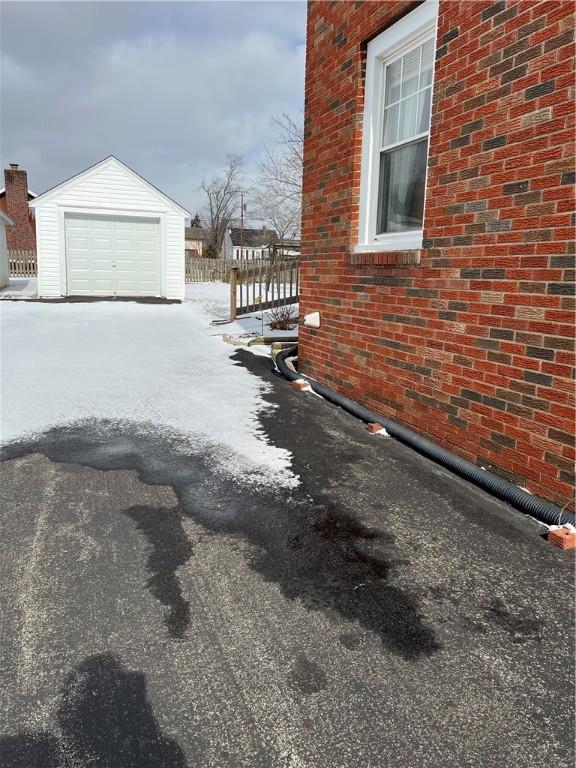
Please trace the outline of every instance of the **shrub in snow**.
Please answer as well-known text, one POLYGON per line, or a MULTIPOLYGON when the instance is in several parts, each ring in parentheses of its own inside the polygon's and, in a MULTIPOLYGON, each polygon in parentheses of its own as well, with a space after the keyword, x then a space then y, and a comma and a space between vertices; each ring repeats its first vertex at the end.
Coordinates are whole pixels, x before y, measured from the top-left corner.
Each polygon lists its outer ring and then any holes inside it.
POLYGON ((268 313, 269 321, 269 326, 271 330, 291 330, 296 326, 298 318, 297 312, 291 304, 270 309, 268 313))

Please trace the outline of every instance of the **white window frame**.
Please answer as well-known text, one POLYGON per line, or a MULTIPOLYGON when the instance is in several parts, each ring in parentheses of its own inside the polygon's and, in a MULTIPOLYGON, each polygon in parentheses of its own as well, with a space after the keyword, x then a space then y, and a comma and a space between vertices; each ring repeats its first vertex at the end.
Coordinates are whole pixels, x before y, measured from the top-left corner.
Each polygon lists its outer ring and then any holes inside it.
MULTIPOLYGON (((401 232, 376 234, 380 156, 380 142, 383 114, 384 82, 385 65, 431 36, 434 41, 434 50, 436 50, 436 42, 438 11, 438 0, 426 0, 422 4, 368 43, 367 54, 363 129, 358 243, 354 250, 359 253, 366 252, 418 249, 422 247, 423 229, 401 232)), ((432 75, 432 93, 434 85, 434 65, 432 75)), ((429 135, 429 131, 420 137, 429 135)), ((411 137, 412 142, 418 137, 411 137)), ((426 202, 424 198, 424 212, 426 202)))

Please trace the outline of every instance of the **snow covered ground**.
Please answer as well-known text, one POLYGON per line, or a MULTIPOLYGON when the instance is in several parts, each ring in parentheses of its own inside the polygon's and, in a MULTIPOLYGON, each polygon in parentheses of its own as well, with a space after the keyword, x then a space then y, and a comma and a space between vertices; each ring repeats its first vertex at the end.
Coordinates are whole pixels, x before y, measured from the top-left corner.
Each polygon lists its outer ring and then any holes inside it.
POLYGON ((290 469, 290 453, 269 445, 259 428, 258 414, 266 405, 261 397, 267 386, 230 359, 236 348, 221 341, 223 333, 260 333, 261 320, 252 319, 222 326, 210 326, 211 320, 227 317, 227 286, 220 284, 187 285, 187 301, 180 305, 106 301, 89 303, 0 302, 0 438, 3 443, 31 437, 48 429, 82 420, 103 419, 134 422, 157 431, 173 432, 186 440, 190 451, 196 452, 210 446, 218 471, 233 475, 236 479, 294 486, 298 481, 290 469))
MULTIPOLYGON (((269 309, 252 313, 238 318, 233 322, 224 323, 218 326, 220 330, 216 333, 222 333, 241 342, 248 342, 251 338, 264 335, 279 338, 298 336, 298 327, 295 321, 293 329, 285 331, 271 330, 269 325, 270 317, 269 309)), ((230 315, 229 298, 229 285, 222 283, 196 283, 186 285, 186 299, 202 307, 205 312, 211 316, 213 320, 226 320, 230 315)), ((293 305, 295 317, 298 315, 298 304, 293 305)))
POLYGON ((37 293, 37 278, 34 277, 30 278, 9 278, 8 285, 1 289, 0 290, 0 299, 28 299, 36 297, 37 293))

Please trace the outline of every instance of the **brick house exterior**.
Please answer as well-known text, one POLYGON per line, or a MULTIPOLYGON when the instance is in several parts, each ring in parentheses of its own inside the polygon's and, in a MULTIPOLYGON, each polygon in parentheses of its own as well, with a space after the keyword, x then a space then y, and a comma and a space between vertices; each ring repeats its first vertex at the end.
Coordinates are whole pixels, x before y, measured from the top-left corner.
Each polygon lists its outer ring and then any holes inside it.
POLYGON ((301 314, 320 310, 321 328, 301 328, 299 369, 379 413, 403 423, 454 452, 562 505, 573 497, 574 467, 574 88, 573 4, 561 1, 503 0, 496 2, 439 1, 422 241, 420 249, 358 250, 367 43, 420 6, 419 2, 384 2, 309 2, 308 13, 302 239, 301 314))
POLYGON ((6 226, 6 234, 8 251, 17 250, 36 251, 36 239, 34 217, 27 203, 36 196, 28 190, 27 174, 25 170, 19 168, 18 164, 13 163, 4 171, 5 187, 0 193, 0 208, 14 221, 13 225, 6 226))

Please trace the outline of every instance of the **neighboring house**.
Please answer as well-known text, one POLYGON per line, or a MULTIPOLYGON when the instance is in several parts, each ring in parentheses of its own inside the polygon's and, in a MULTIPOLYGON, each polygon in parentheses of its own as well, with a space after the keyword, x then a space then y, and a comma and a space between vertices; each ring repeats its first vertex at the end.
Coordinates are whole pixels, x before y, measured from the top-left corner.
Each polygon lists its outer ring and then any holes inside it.
POLYGON ((0 208, 0 289, 6 287, 8 284, 10 275, 6 233, 7 227, 13 225, 12 219, 0 208))
POLYGON ((185 249, 187 254, 197 257, 202 257, 205 249, 209 234, 206 230, 200 227, 185 227, 185 249))
POLYGON ((225 249, 229 254, 228 258, 251 260, 265 258, 269 258, 269 246, 278 239, 276 233, 264 226, 260 229, 248 228, 241 229, 234 227, 230 228, 229 233, 229 242, 225 245, 225 249))
POLYGON ((5 186, 0 192, 0 211, 4 211, 14 223, 6 227, 7 246, 9 250, 20 250, 35 251, 36 247, 35 227, 33 214, 29 207, 29 203, 37 196, 28 189, 27 174, 25 170, 21 169, 17 163, 11 163, 9 167, 4 170, 5 186))
POLYGON ((300 313, 320 312, 320 329, 301 328, 299 369, 374 410, 407 425, 445 447, 562 505, 574 498, 574 327, 573 186, 574 181, 573 4, 564 2, 441 2, 310 2, 308 9, 301 288, 300 313))
POLYGON ((42 297, 54 297, 70 295, 91 296, 156 296, 181 300, 184 295, 184 231, 189 212, 117 159, 111 156, 38 196, 31 204, 36 213, 38 276, 38 294, 42 297))

